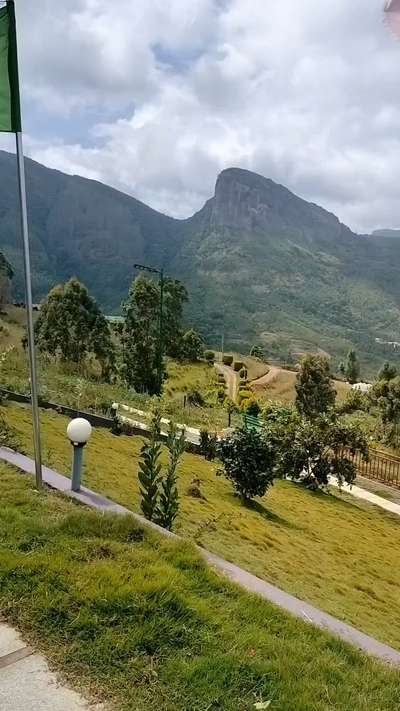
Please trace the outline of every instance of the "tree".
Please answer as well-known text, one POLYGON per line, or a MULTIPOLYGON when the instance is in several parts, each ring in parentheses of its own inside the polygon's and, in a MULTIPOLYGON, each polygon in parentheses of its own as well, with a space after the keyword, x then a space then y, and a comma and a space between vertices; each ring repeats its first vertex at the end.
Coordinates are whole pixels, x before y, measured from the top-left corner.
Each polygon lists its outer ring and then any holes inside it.
MULTIPOLYGON (((134 387, 137 391, 152 394, 159 394, 160 387, 158 370, 159 364, 160 332, 160 287, 159 283, 141 273, 132 283, 127 300, 122 305, 125 320, 121 339, 123 347, 124 375, 128 383, 134 387)), ((163 329, 163 352, 172 357, 181 357, 183 345, 181 322, 184 304, 188 297, 185 287, 177 280, 165 279, 164 286, 163 329)))
POLYGON ((359 381, 360 371, 360 366, 358 358, 355 350, 351 348, 348 354, 345 365, 345 369, 344 373, 347 380, 350 384, 354 384, 359 381))
POLYGON ((311 419, 316 417, 320 414, 325 412, 335 404, 336 393, 332 385, 329 363, 327 359, 318 355, 308 354, 302 360, 296 383, 296 406, 299 412, 304 416, 311 419))
POLYGON ((175 424, 170 421, 168 437, 166 445, 169 453, 169 461, 167 469, 166 476, 162 478, 158 504, 155 517, 155 522, 159 525, 171 531, 179 510, 179 497, 177 484, 178 478, 178 468, 181 457, 185 450, 185 433, 183 429, 179 435, 175 424))
POLYGON ((161 416, 159 411, 155 410, 152 414, 150 437, 149 441, 145 441, 141 449, 139 464, 139 470, 138 477, 140 486, 141 502, 141 509, 146 519, 152 521, 156 518, 159 496, 159 488, 161 480, 161 473, 162 469, 160 461, 161 453, 161 444, 160 440, 161 426, 161 416))
POLYGON ((223 475, 230 480, 243 501, 250 500, 256 496, 262 497, 272 485, 275 474, 274 468, 275 464, 275 448, 268 442, 264 441, 262 434, 255 430, 249 431, 242 428, 236 430, 230 435, 222 439, 217 446, 217 454, 223 465, 223 469, 218 471, 217 475, 223 475))
POLYGON ((357 426, 341 421, 334 412, 328 415, 323 415, 313 420, 303 419, 296 427, 289 441, 285 442, 285 447, 281 446, 280 457, 280 468, 281 472, 293 479, 304 483, 311 488, 326 487, 329 482, 329 476, 337 477, 339 485, 352 484, 356 478, 357 472, 353 457, 359 453, 367 462, 368 458, 368 446, 365 436, 357 426))
POLYGON ((98 360, 102 368, 102 377, 108 377, 114 365, 115 359, 115 351, 112 340, 110 327, 106 319, 84 285, 73 277, 67 283, 59 285, 52 289, 42 305, 35 327, 38 346, 41 351, 60 358, 65 361, 81 364, 88 355, 92 353, 98 360))
POLYGON ((182 355, 183 359, 189 362, 196 362, 203 358, 204 354, 204 343, 201 337, 195 330, 191 329, 184 334, 183 338, 182 355))
POLYGON ((265 359, 265 354, 263 350, 260 346, 256 345, 254 345, 251 350, 250 352, 250 356, 258 359, 264 361, 265 359))
POLYGON ((398 374, 397 368, 393 365, 388 362, 385 362, 378 374, 378 381, 389 381, 395 378, 398 374))
POLYGON ((370 400, 378 409, 380 416, 380 423, 383 437, 386 443, 397 446, 399 441, 400 429, 400 375, 389 380, 381 379, 375 384, 369 394, 370 400))
POLYGON ((125 381, 139 392, 147 392, 151 394, 157 394, 159 389, 158 372, 158 363, 159 323, 158 319, 159 307, 159 288, 155 282, 141 274, 132 283, 127 300, 123 305, 123 312, 125 318, 122 337, 124 370, 125 381))
POLYGON ((188 302, 188 294, 184 285, 178 280, 167 278, 164 283, 164 305, 163 309, 164 317, 164 329, 165 351, 168 356, 178 359, 182 357, 183 340, 182 321, 184 304, 188 302))

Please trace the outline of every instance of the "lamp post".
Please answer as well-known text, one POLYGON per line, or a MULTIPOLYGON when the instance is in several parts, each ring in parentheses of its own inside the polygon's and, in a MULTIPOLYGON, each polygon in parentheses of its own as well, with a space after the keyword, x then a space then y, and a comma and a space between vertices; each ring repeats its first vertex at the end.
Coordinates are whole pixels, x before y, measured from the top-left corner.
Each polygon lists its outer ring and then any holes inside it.
POLYGON ((164 302, 164 295, 165 277, 163 269, 159 270, 145 265, 135 264, 134 268, 138 270, 156 274, 159 276, 160 299, 159 318, 158 352, 157 357, 158 385, 158 395, 162 394, 164 367, 163 361, 164 351, 164 316, 163 312, 164 302))
POLYGON ((86 419, 80 418, 76 418, 70 422, 67 428, 67 434, 73 447, 73 456, 71 482, 71 487, 72 491, 78 492, 81 487, 82 466, 83 456, 83 449, 92 435, 92 426, 86 419))

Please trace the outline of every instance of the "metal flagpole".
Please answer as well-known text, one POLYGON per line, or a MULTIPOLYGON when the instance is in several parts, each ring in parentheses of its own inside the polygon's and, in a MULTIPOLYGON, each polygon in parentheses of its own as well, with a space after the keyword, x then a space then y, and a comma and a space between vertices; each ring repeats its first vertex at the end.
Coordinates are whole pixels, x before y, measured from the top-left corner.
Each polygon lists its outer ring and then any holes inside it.
POLYGON ((23 242, 24 269, 25 279, 28 345, 30 368, 31 392, 32 417, 33 425, 36 484, 38 488, 42 488, 42 466, 41 455, 40 424, 38 400, 37 373, 34 334, 33 311, 30 256, 26 193, 25 171, 24 160, 22 136, 22 132, 16 132, 16 143, 21 221, 21 226, 23 242))

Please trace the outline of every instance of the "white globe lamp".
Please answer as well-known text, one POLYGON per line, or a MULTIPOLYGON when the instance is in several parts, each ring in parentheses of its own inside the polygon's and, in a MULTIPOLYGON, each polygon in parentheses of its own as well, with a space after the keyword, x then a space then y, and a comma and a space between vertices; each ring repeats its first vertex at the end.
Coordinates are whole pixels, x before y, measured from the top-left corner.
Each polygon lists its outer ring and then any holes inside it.
POLYGON ((92 427, 89 421, 83 418, 76 418, 70 422, 67 428, 67 435, 73 446, 73 457, 71 481, 71 489, 75 492, 79 492, 81 487, 82 468, 83 456, 83 449, 92 435, 92 427))

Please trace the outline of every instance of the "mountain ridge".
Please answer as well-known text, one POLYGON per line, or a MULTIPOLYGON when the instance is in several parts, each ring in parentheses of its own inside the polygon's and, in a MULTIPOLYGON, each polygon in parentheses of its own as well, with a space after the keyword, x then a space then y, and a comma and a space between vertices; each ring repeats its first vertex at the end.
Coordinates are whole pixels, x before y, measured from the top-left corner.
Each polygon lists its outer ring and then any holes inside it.
MULTIPOLYGON (((35 300, 42 298, 51 286, 74 275, 84 281, 106 311, 115 313, 127 292, 134 273, 133 264, 138 262, 164 268, 171 276, 181 278, 188 287, 191 297, 187 318, 201 329, 210 344, 217 346, 224 330, 228 346, 243 350, 259 341, 271 357, 296 358, 302 351, 320 349, 339 359, 350 346, 355 346, 374 368, 391 353, 384 352, 375 339, 400 340, 400 288, 396 277, 400 259, 400 242, 385 236, 364 236, 354 233, 332 213, 299 197, 285 187, 267 178, 238 167, 225 169, 217 178, 214 195, 191 217, 181 220, 160 213, 139 200, 97 181, 68 175, 26 159, 27 185, 35 300)), ((17 241, 19 233, 16 168, 14 155, 0 152, 0 248, 15 269, 15 296, 23 295, 21 250, 17 241)))

